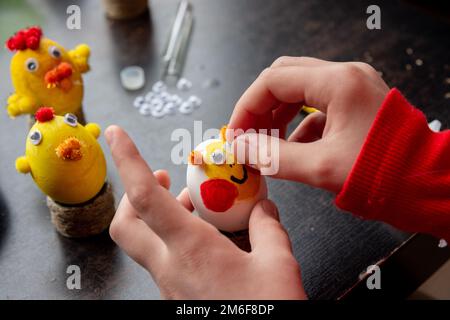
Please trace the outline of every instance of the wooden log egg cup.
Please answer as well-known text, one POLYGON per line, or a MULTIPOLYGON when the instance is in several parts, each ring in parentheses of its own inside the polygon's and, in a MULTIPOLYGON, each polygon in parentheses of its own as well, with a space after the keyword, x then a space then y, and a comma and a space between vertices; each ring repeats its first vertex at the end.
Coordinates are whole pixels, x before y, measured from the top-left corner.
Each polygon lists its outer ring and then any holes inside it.
POLYGON ((10 72, 13 85, 15 91, 7 100, 7 111, 10 117, 14 118, 24 114, 29 116, 28 123, 30 129, 35 121, 33 115, 41 106, 51 106, 57 115, 63 115, 67 113, 75 114, 78 118, 78 123, 85 124, 82 108, 82 100, 84 91, 82 74, 90 70, 88 62, 90 54, 90 48, 85 44, 80 44, 71 50, 67 50, 55 41, 43 37, 42 30, 38 26, 20 30, 6 41, 6 47, 15 54, 11 57, 10 72))
POLYGON ((47 205, 51 214, 51 220, 59 233, 67 237, 71 237, 75 238, 92 236, 100 233, 108 228, 115 214, 114 198, 111 185, 107 181, 97 195, 89 201, 78 205, 67 205, 58 203, 47 195, 47 205))
POLYGON ((101 148, 96 139, 100 136, 100 127, 96 124, 90 123, 85 126, 78 123, 75 115, 69 113, 64 116, 56 116, 52 108, 42 107, 35 113, 36 122, 32 127, 27 138, 25 155, 16 159, 16 169, 21 173, 30 173, 38 187, 47 195, 47 205, 50 211, 52 220, 58 232, 67 237, 84 237, 98 234, 108 227, 114 215, 115 210, 114 199, 110 184, 106 181, 106 162, 101 148))

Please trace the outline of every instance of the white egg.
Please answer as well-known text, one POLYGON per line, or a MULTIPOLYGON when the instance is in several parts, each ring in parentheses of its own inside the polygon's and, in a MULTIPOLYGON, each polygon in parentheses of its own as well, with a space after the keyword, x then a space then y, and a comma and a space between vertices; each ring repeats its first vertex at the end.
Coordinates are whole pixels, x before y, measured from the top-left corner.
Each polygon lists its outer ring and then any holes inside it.
MULTIPOLYGON (((248 224, 250 215, 253 208, 258 201, 267 198, 267 189, 265 179, 253 170, 245 166, 237 164, 232 166, 225 163, 218 166, 221 168, 211 168, 214 170, 209 170, 209 177, 206 173, 205 166, 217 166, 211 163, 199 165, 189 163, 187 170, 187 185, 191 201, 199 216, 219 229, 223 231, 232 232, 248 229, 248 224), (213 184, 218 185, 213 193, 217 195, 217 199, 211 199, 211 197, 205 197, 205 187, 213 184), (237 196, 229 197, 223 195, 227 193, 234 194, 233 185, 237 191, 237 196), (224 185, 231 189, 220 189, 224 185), (218 177, 214 174, 210 173, 217 171, 218 177), (227 190, 233 190, 233 192, 229 191, 225 192, 227 190), (211 184, 211 180, 216 180, 212 183, 211 184)), ((208 139, 199 145, 194 149, 205 156, 206 152, 206 147, 212 143, 223 143, 218 139, 208 139)), ((213 161, 219 157, 215 156, 209 158, 213 161)))

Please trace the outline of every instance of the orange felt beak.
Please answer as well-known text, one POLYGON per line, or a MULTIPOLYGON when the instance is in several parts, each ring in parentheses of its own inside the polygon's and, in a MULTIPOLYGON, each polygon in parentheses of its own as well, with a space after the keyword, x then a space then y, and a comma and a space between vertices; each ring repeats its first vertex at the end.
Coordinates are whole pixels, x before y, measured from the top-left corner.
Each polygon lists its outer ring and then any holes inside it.
POLYGON ((66 62, 62 62, 54 68, 45 73, 44 80, 48 88, 52 88, 57 86, 61 86, 65 89, 70 89, 71 83, 68 79, 72 75, 73 71, 72 65, 66 62))
POLYGON ((203 163, 203 155, 198 151, 194 151, 196 150, 192 151, 191 152, 189 156, 189 163, 193 165, 202 165, 203 163))
POLYGON ((82 145, 81 142, 76 138, 73 137, 65 139, 62 143, 61 142, 55 150, 57 157, 63 160, 76 161, 81 159, 82 158, 82 154, 81 149, 82 145))

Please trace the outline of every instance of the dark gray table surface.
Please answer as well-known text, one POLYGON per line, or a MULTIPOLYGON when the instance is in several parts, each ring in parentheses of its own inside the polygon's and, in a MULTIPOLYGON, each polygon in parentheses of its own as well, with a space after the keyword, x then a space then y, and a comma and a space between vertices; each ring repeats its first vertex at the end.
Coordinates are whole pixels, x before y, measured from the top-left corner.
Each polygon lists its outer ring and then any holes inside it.
MULTIPOLYGON (((381 72, 388 85, 397 87, 431 119, 438 118, 448 127, 450 116, 449 100, 444 95, 450 91, 449 46, 450 27, 445 16, 434 15, 408 2, 396 1, 382 1, 382 30, 370 31, 365 27, 367 3, 363 1, 227 0, 193 0, 195 25, 183 75, 195 84, 190 92, 203 98, 203 105, 190 116, 179 114, 161 119, 141 116, 131 105, 134 97, 147 91, 158 77, 161 56, 178 2, 171 0, 150 0, 150 16, 127 22, 111 22, 104 17, 100 1, 8 1, 0 3, 0 34, 3 42, 13 31, 27 25, 40 24, 47 36, 70 48, 83 41, 92 47, 91 70, 85 77, 84 109, 88 121, 97 122, 104 128, 111 124, 118 124, 128 131, 153 169, 164 168, 171 173, 173 193, 178 193, 185 184, 185 167, 170 163, 170 151, 175 144, 170 137, 175 128, 193 129, 194 120, 203 120, 203 128, 219 128, 227 122, 236 101, 263 68, 280 55, 304 55, 339 61, 358 60, 371 62, 381 72), (146 69, 147 87, 139 92, 127 92, 121 88, 118 75, 123 66, 140 64, 146 69), (82 30, 67 30, 66 25, 66 6, 72 3, 80 4, 82 11, 82 30), (201 83, 210 78, 217 78, 221 84, 215 88, 203 88, 201 83), (423 66, 416 66, 415 59, 423 59, 423 66), (413 56, 406 54, 406 48, 413 48, 413 56), (412 64, 412 70, 406 70, 406 64, 412 64)), ((33 183, 31 177, 15 173, 14 159, 23 153, 27 131, 25 118, 10 120, 2 109, 0 122, 0 299, 45 299, 97 298, 106 299, 159 299, 158 288, 146 272, 129 258, 104 234, 91 239, 71 240, 58 235, 51 224, 44 196, 33 183), (71 264, 80 265, 82 290, 67 290, 66 285, 66 267, 71 264)), ((301 266, 304 285, 309 296, 314 299, 337 298, 357 281, 359 274, 368 266, 385 257, 407 239, 408 235, 382 223, 365 221, 334 209, 332 194, 297 183, 269 180, 270 197, 278 204, 282 221, 289 232, 297 258, 301 266)), ((4 104, 12 89, 8 72, 11 52, 0 50, 0 97, 4 104)), ((108 163, 108 175, 113 184, 117 200, 122 195, 123 190, 102 136, 99 140, 104 148, 108 163)), ((291 126, 291 130, 300 120, 299 116, 291 126)))

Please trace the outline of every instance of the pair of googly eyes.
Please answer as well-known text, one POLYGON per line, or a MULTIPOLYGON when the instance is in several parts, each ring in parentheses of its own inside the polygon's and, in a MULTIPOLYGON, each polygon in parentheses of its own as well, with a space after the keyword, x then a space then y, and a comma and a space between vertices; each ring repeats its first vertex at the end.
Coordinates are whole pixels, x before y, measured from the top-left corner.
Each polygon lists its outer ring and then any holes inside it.
MULTIPOLYGON (((34 58, 30 58, 26 60, 25 65, 26 69, 30 72, 34 72, 38 70, 39 66, 39 65, 38 61, 34 58)), ((62 54, 60 50, 60 49, 55 46, 51 46, 49 49, 49 53, 53 58, 57 59, 61 58, 62 54)))
MULTIPOLYGON (((43 137, 41 132, 37 129, 31 131, 29 135, 30 142, 34 145, 39 145, 41 142, 43 137)), ((68 113, 64 116, 64 122, 67 124, 72 127, 76 127, 78 123, 77 118, 74 114, 68 113)))

